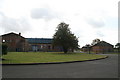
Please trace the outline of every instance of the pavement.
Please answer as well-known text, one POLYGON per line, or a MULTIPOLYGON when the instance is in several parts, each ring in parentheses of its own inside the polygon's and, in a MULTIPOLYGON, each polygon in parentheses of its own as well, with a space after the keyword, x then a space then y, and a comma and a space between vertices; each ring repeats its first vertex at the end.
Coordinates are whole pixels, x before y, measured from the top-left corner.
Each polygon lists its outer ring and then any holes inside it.
POLYGON ((57 64, 50 64, 34 65, 3 65, 2 68, 2 77, 5 78, 118 78, 118 55, 116 54, 101 54, 104 55, 110 56, 108 58, 99 60, 92 61, 80 62, 71 63, 57 64))

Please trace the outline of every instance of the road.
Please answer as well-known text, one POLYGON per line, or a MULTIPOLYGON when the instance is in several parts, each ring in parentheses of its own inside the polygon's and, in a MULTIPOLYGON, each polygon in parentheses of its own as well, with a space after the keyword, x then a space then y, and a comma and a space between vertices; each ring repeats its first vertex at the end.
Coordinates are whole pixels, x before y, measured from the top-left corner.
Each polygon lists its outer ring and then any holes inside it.
POLYGON ((56 64, 50 64, 34 65, 6 65, 2 66, 3 73, 2 74, 3 78, 118 78, 118 55, 112 54, 104 54, 109 56, 110 57, 105 59, 93 61, 81 62, 72 63, 56 64))

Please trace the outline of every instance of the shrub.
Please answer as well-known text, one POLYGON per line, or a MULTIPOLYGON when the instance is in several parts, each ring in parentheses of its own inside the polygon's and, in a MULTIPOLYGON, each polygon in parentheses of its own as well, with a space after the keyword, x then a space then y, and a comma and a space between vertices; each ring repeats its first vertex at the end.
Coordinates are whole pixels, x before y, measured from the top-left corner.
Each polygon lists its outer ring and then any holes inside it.
POLYGON ((7 49, 9 47, 5 44, 2 44, 2 55, 7 55, 7 51, 8 53, 7 49))

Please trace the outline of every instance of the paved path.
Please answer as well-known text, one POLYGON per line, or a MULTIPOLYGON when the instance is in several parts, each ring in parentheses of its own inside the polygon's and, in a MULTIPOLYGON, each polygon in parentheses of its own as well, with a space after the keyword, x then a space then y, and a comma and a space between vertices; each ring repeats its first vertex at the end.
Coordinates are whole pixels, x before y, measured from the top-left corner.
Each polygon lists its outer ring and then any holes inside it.
POLYGON ((109 58, 104 59, 100 60, 93 61, 81 62, 74 63, 58 64, 53 64, 37 65, 14 65, 10 66, 10 65, 5 66, 4 64, 3 69, 3 78, 117 78, 118 76, 118 55, 106 54, 109 55, 109 58))

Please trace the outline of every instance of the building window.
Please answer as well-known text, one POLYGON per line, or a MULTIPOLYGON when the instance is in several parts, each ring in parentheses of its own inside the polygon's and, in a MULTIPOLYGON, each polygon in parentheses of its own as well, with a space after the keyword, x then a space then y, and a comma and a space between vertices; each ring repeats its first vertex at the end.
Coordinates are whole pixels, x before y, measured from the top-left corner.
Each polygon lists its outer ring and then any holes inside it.
POLYGON ((36 45, 32 45, 32 50, 34 51, 38 51, 38 46, 36 45))
POLYGON ((41 49, 43 49, 43 45, 41 45, 41 49))

